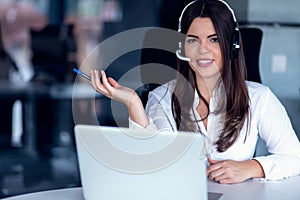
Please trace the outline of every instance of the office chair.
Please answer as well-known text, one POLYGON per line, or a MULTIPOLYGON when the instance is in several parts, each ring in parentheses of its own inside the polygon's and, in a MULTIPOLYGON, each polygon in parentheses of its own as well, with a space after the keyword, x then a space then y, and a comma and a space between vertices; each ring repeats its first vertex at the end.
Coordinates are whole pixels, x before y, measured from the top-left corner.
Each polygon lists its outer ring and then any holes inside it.
POLYGON ((63 82, 66 76, 67 70, 67 38, 65 33, 64 35, 64 27, 60 25, 52 25, 48 25, 41 30, 37 31, 31 30, 32 44, 32 54, 33 52, 32 62, 35 67, 36 75, 44 74, 45 82, 49 81, 51 82, 56 81, 63 82))
MULTIPOLYGON (((140 96, 144 106, 145 106, 148 98, 148 93, 160 85, 156 83, 150 83, 154 80, 160 83, 165 83, 171 80, 176 78, 177 58, 175 54, 171 52, 160 49, 154 49, 146 48, 141 50, 141 58, 140 65, 147 64, 149 65, 141 68, 140 73, 141 71, 141 81, 145 84, 140 91, 137 91, 140 96), (168 67, 175 70, 169 70, 164 67, 168 67)), ((159 36, 160 32, 155 29, 150 29, 145 33, 144 40, 144 45, 147 46, 147 43, 152 43, 150 42, 156 43, 161 40, 161 36, 159 36)), ((174 53, 178 47, 178 42, 174 41, 166 41, 173 46, 169 47, 174 53)), ((166 38, 166 40, 170 40, 170 38, 166 38)))
POLYGON ((242 39, 243 48, 245 59, 247 70, 247 80, 256 82, 261 83, 261 78, 259 70, 259 60, 260 50, 263 34, 262 30, 258 28, 250 27, 243 27, 245 28, 240 28, 240 31, 242 39))

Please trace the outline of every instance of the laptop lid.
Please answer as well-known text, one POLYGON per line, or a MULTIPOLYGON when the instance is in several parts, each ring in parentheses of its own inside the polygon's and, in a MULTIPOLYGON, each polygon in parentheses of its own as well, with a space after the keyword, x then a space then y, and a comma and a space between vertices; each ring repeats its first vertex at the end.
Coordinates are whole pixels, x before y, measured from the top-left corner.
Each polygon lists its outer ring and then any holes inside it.
POLYGON ((205 139, 202 135, 184 132, 160 132, 154 133, 141 130, 134 130, 126 128, 84 125, 75 125, 75 131, 76 147, 78 156, 79 166, 84 198, 88 200, 115 199, 147 200, 160 199, 167 199, 178 200, 187 199, 192 200, 207 199, 206 152, 205 139))

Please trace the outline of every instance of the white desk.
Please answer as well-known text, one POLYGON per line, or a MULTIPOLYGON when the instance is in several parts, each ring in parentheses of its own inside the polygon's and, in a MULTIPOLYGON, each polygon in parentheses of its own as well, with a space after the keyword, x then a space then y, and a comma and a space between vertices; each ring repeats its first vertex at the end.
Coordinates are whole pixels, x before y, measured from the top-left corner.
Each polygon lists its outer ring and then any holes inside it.
POLYGON ((239 184, 227 185, 223 185, 216 183, 212 182, 208 182, 208 191, 211 192, 223 193, 221 200, 240 200, 238 199, 247 200, 300 200, 300 176, 295 176, 295 177, 279 181, 260 181, 252 180, 244 182, 239 184))
MULTIPOLYGON (((239 184, 227 185, 223 185, 213 182, 208 181, 208 192, 223 193, 223 194, 220 200, 271 200, 300 200, 300 175, 292 178, 280 181, 273 182, 255 181, 253 180, 244 182, 239 184)), ((84 200, 82 192, 82 188, 78 187, 79 188, 75 188, 55 190, 33 193, 12 197, 4 199, 2 200, 84 200)))

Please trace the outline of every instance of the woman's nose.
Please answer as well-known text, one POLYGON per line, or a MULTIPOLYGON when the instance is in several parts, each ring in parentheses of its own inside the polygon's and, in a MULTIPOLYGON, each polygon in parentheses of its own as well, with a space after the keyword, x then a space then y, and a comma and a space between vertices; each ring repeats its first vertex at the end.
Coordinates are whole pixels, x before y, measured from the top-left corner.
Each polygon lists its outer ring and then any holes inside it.
POLYGON ((201 43, 198 43, 198 48, 197 48, 199 53, 203 54, 208 53, 208 49, 205 44, 201 43))

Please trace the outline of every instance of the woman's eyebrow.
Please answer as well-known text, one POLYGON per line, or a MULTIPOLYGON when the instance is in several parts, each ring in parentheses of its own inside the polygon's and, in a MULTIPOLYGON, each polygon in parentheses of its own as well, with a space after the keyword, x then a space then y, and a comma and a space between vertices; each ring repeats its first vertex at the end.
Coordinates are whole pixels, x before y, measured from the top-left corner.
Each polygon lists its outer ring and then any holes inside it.
POLYGON ((206 38, 214 37, 218 35, 215 33, 210 35, 206 38))
POLYGON ((189 34, 186 36, 190 37, 199 38, 198 36, 189 34))
MULTIPOLYGON (((207 38, 209 38, 217 36, 217 35, 215 32, 214 34, 208 35, 207 38)), ((200 38, 198 36, 190 34, 186 35, 189 37, 200 38)))

